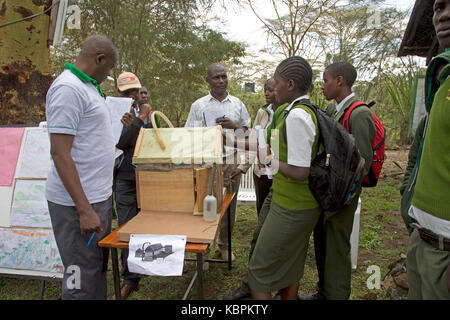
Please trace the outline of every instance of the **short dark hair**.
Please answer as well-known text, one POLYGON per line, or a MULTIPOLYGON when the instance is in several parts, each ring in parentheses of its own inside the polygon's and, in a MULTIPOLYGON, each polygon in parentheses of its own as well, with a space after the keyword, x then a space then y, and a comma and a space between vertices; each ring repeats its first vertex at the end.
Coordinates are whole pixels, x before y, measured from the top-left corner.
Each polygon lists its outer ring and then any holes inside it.
POLYGON ((303 58, 299 56, 293 56, 284 60, 280 63, 276 69, 276 73, 281 77, 286 80, 293 80, 302 94, 308 93, 311 87, 313 74, 312 69, 308 61, 303 58))
POLYGON ((326 69, 335 79, 339 76, 341 76, 349 87, 351 88, 355 82, 357 78, 357 71, 355 67, 351 64, 347 62, 336 62, 326 67, 326 69))

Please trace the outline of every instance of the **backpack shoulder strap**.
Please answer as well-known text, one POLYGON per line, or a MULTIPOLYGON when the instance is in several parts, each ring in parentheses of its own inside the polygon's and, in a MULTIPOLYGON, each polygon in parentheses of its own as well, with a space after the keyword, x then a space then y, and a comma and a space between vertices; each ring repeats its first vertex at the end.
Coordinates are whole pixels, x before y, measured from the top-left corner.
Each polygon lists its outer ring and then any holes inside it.
POLYGON ((312 109, 313 109, 314 112, 317 107, 308 99, 303 99, 296 102, 291 106, 287 108, 283 111, 284 113, 284 114, 288 115, 293 108, 299 105, 304 105, 312 109))
MULTIPOLYGON (((286 116, 287 117, 292 109, 297 106, 302 105, 306 106, 311 109, 315 114, 318 107, 313 104, 309 99, 303 99, 298 101, 291 106, 285 109, 283 112, 286 116)), ((285 142, 287 143, 287 134, 286 123, 284 123, 282 130, 283 137, 285 142)))
POLYGON ((347 132, 352 133, 350 132, 349 123, 349 119, 354 109, 361 106, 366 106, 368 105, 364 102, 360 100, 355 102, 347 109, 342 118, 342 122, 341 122, 343 126, 347 131, 347 132))
POLYGON ((336 105, 334 104, 329 104, 326 109, 326 111, 325 111, 328 116, 332 117, 336 110, 336 105))

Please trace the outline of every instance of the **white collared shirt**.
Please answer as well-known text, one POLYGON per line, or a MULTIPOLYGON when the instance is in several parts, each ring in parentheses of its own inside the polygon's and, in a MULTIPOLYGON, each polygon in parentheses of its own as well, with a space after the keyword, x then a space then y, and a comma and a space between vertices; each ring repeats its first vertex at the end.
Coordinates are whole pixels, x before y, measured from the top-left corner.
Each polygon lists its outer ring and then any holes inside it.
POLYGON ((202 127, 206 126, 203 115, 203 111, 208 107, 217 106, 224 110, 225 116, 238 125, 243 126, 250 128, 251 120, 249 114, 245 105, 240 99, 229 94, 227 96, 224 100, 220 101, 215 98, 210 94, 195 101, 192 105, 186 122, 185 127, 202 127))
POLYGON ((429 230, 438 235, 440 235, 450 240, 450 221, 441 219, 430 214, 412 205, 411 204, 408 214, 419 223, 419 225, 429 230))
POLYGON ((274 111, 273 110, 273 106, 271 103, 266 109, 269 114, 269 118, 267 123, 264 129, 265 129, 270 125, 273 120, 274 111))
POLYGON ((336 113, 340 112, 342 108, 348 100, 355 96, 355 93, 352 93, 349 95, 340 102, 336 107, 336 113))
MULTIPOLYGON (((206 108, 213 107, 222 109, 226 117, 228 118, 236 124, 245 127, 250 128, 251 123, 251 119, 245 105, 240 99, 229 94, 227 96, 224 100, 220 101, 213 97, 211 93, 197 100, 192 104, 185 127, 204 127, 206 125, 203 113, 206 108)), ((235 149, 231 147, 225 146, 225 151, 223 155, 225 157, 229 157, 235 153, 235 149)))
MULTIPOLYGON (((286 126, 287 144, 288 148, 287 153, 287 163, 294 166, 303 167, 310 167, 312 152, 312 147, 315 141, 316 129, 315 124, 310 114, 301 108, 295 108, 290 111, 288 116, 286 119, 286 126)), ((298 101, 305 99, 309 99, 309 95, 304 95, 294 100, 288 108, 298 101)))

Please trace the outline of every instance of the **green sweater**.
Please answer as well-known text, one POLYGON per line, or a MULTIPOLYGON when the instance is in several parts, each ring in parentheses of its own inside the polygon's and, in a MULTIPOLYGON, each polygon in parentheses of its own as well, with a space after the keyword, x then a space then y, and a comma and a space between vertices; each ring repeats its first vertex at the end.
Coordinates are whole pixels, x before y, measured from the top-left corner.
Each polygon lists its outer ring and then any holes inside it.
MULTIPOLYGON (((272 187, 273 189, 273 199, 278 205, 291 210, 306 210, 318 208, 319 204, 310 191, 308 179, 304 181, 298 181, 288 177, 279 172, 274 175, 272 187)), ((279 116, 274 119, 274 126, 276 130, 272 131, 270 142, 271 146, 274 146, 278 145, 278 154, 275 155, 279 160, 287 163, 288 147, 283 134, 283 127, 287 118, 284 113, 280 113, 279 116)), ((302 108, 311 116, 316 128, 316 134, 311 156, 313 160, 317 153, 318 141, 319 134, 316 116, 312 110, 308 107, 299 105, 292 108, 302 108)), ((287 105, 283 105, 283 110, 289 106, 287 105)), ((301 137, 299 137, 299 142, 301 142, 301 137)), ((277 152, 276 147, 274 152, 277 152)))
POLYGON ((450 179, 450 109, 450 79, 447 78, 436 93, 430 114, 430 118, 424 142, 423 149, 419 171, 412 202, 413 205, 429 214, 444 220, 450 221, 450 199, 449 195, 450 179))
POLYGON ((400 188, 400 192, 402 196, 400 209, 402 217, 404 221, 409 234, 411 235, 413 228, 410 223, 417 222, 409 216, 409 210, 413 196, 414 192, 414 188, 416 181, 416 177, 419 165, 418 161, 420 147, 425 128, 426 121, 426 117, 423 117, 418 126, 416 130, 415 136, 409 152, 407 168, 406 168, 402 184, 400 188))

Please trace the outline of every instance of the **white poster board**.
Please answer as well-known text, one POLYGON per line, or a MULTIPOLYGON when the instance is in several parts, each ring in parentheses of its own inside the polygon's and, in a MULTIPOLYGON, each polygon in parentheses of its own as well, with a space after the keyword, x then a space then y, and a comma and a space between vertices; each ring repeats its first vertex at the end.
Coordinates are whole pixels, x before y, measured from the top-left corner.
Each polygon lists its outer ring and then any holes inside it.
POLYGON ((11 205, 12 201, 13 187, 6 187, 0 186, 0 227, 9 227, 10 225, 10 215, 11 205))
POLYGON ((51 164, 49 136, 46 127, 26 127, 23 136, 15 173, 13 186, 7 187, 0 187, 0 274, 46 278, 62 278, 63 266, 56 243, 51 225, 45 193, 45 183, 51 164))
POLYGON ((19 157, 19 171, 16 175, 16 178, 37 178, 46 179, 50 170, 51 163, 50 148, 50 142, 47 129, 43 128, 27 128, 24 134, 22 151, 19 157))
POLYGON ((18 179, 15 182, 11 212, 10 225, 16 227, 45 228, 52 228, 45 192, 45 188, 46 180, 22 180, 18 179))
POLYGON ((52 273, 62 273, 64 269, 54 237, 52 229, 22 229, 0 228, 0 268, 24 270, 24 274, 28 270, 42 271, 52 273))

